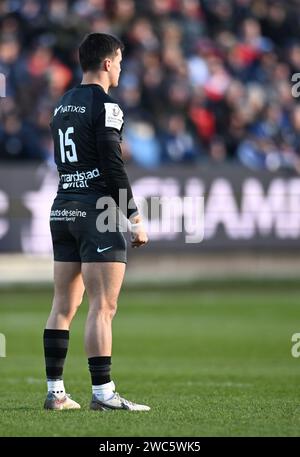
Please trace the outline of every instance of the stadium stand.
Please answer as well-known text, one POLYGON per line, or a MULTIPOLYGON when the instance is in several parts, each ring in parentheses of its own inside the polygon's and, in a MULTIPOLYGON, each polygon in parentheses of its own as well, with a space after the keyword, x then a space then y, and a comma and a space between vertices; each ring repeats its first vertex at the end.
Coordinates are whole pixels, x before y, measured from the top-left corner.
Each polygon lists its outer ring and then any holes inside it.
POLYGON ((0 160, 11 161, 40 160, 53 163, 53 149, 48 126, 54 104, 63 92, 80 81, 81 76, 77 60, 76 47, 86 33, 96 31, 115 34, 122 38, 126 46, 121 82, 115 94, 123 106, 127 120, 124 138, 124 154, 128 160, 145 168, 159 167, 164 164, 179 163, 239 161, 251 169, 276 171, 282 169, 300 172, 300 108, 297 97, 293 97, 291 77, 300 71, 300 38, 299 15, 295 13, 299 5, 298 1, 240 0, 155 0, 151 1, 117 0, 51 0, 47 2, 40 0, 5 0, 0 2, 0 72, 6 76, 6 97, 1 99, 0 160))

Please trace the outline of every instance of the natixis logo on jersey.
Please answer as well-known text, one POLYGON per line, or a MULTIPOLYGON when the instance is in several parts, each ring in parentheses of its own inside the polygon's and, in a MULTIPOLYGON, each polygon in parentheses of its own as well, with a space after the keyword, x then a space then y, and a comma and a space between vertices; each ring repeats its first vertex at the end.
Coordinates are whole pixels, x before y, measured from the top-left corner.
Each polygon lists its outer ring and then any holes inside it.
POLYGON ((60 105, 60 106, 54 109, 54 116, 55 116, 59 113, 61 114, 66 112, 79 113, 81 114, 86 112, 86 107, 84 106, 66 105, 60 105))
POLYGON ((100 176, 100 172, 98 168, 95 168, 95 169, 87 171, 82 172, 76 171, 76 173, 65 174, 61 174, 60 177, 60 182, 62 186, 63 189, 85 188, 89 188, 88 182, 90 180, 96 178, 100 176))

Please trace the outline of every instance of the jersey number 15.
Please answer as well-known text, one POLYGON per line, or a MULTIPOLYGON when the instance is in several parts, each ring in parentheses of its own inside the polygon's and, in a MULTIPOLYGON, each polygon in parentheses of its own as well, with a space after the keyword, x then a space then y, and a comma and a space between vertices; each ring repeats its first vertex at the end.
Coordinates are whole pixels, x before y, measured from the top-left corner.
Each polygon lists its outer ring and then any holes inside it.
POLYGON ((62 163, 66 163, 66 157, 69 162, 76 162, 78 161, 75 143, 74 142, 68 135, 74 133, 74 128, 72 127, 68 127, 65 133, 60 129, 58 130, 60 141, 60 145, 61 159, 62 163))

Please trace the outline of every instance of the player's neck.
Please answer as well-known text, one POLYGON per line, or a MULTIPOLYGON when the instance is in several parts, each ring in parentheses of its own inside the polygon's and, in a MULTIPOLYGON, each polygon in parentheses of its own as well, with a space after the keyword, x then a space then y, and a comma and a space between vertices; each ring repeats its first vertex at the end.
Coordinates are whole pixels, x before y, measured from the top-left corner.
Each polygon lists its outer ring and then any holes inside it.
POLYGON ((101 86, 106 93, 108 93, 109 87, 109 83, 102 78, 97 77, 94 75, 87 73, 85 74, 84 74, 82 79, 81 84, 97 84, 101 86))

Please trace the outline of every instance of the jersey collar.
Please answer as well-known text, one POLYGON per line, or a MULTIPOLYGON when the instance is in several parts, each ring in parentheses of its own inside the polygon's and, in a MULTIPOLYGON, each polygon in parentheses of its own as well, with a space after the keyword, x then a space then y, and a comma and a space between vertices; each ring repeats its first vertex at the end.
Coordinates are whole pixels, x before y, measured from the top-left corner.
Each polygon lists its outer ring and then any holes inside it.
POLYGON ((91 83, 87 84, 80 84, 75 87, 79 88, 92 87, 97 87, 104 91, 103 87, 99 84, 95 83, 91 83))

